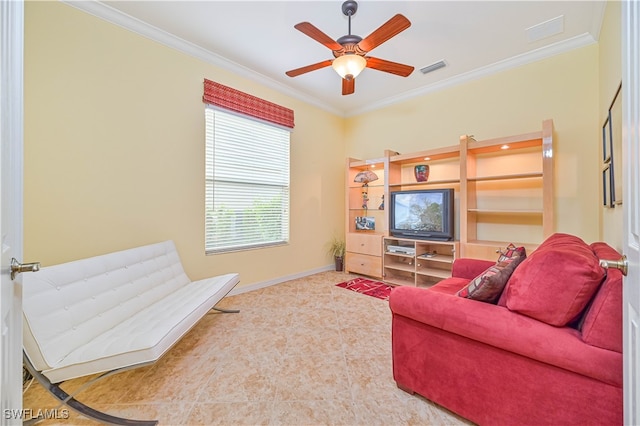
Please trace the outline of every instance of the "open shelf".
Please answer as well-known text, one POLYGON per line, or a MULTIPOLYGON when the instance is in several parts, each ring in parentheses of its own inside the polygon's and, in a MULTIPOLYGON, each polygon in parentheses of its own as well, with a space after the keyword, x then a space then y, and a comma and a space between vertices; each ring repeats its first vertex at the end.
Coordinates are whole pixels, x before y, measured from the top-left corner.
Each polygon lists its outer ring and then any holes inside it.
POLYGON ((349 163, 349 168, 356 169, 361 171, 365 170, 369 170, 377 168, 379 169, 383 169, 385 160, 385 158, 376 158, 378 159, 358 160, 352 159, 349 163))
POLYGON ((438 254, 434 256, 420 255, 416 256, 417 259, 422 260, 427 260, 433 262, 440 262, 450 264, 452 264, 454 260, 454 256, 452 255, 442 255, 438 254))
POLYGON ((346 162, 345 183, 345 201, 346 211, 345 215, 346 249, 344 267, 346 272, 370 276, 378 279, 382 277, 382 237, 387 234, 388 220, 387 212, 379 207, 383 205, 387 184, 386 157, 367 160, 348 158, 346 162), (364 171, 372 171, 378 178, 366 184, 355 181, 357 175, 364 171))
POLYGON ((417 240, 404 238, 386 237, 383 240, 383 278, 385 282, 398 285, 429 286, 451 276, 451 270, 458 251, 459 245, 458 241, 439 241, 417 240), (389 246, 400 246, 410 250, 410 254, 390 252, 389 246))
POLYGON ((458 179, 443 179, 439 180, 430 180, 426 182, 410 182, 393 184, 389 184, 389 188, 408 187, 420 186, 433 185, 437 186, 440 185, 446 185, 459 184, 460 180, 458 179))
POLYGON ((385 268, 390 269, 392 269, 402 271, 413 272, 415 268, 411 266, 407 265, 401 265, 395 264, 385 263, 385 268))
POLYGON ((539 244, 537 241, 522 241, 514 240, 506 242, 504 240, 500 241, 494 240, 469 240, 465 247, 465 257, 484 259, 495 261, 497 258, 500 252, 505 250, 508 244, 513 244, 518 247, 522 246, 525 247, 527 254, 533 252, 539 244))
POLYGON ((426 268, 426 269, 419 271, 415 273, 419 275, 424 275, 429 277, 445 279, 451 276, 451 270, 447 271, 438 269, 426 268))
POLYGON ((385 149, 384 156, 368 160, 347 158, 346 176, 345 227, 348 239, 363 237, 363 242, 347 244, 347 271, 380 277, 391 284, 426 286, 450 275, 454 260, 461 256, 483 259, 496 260, 496 253, 510 244, 521 240, 529 253, 555 231, 553 180, 553 120, 544 120, 539 131, 498 138, 479 140, 467 135, 460 136, 459 144, 402 154, 385 149), (454 228, 457 241, 435 242, 389 237, 389 202, 396 191, 452 189, 454 193, 454 228), (415 254, 409 256, 396 253, 386 253, 385 247, 389 239, 402 240, 416 248, 415 254), (354 180, 358 173, 368 170, 378 174, 378 179, 369 183, 366 189, 354 180), (356 223, 375 223, 375 229, 357 230, 356 223), (416 166, 428 166, 428 176, 424 182, 424 171, 416 172, 416 166), (436 251, 436 257, 422 257, 427 251, 436 251), (366 190, 368 202, 362 201, 366 190))
POLYGON ((445 159, 458 158, 460 155, 460 145, 453 145, 439 148, 415 152, 407 154, 396 154, 390 156, 390 161, 391 163, 403 165, 417 163, 422 161, 436 161, 445 159), (429 160, 424 159, 429 158, 429 160))
POLYGON ((519 179, 540 178, 543 176, 542 172, 532 172, 528 173, 523 173, 511 174, 499 175, 487 176, 469 177, 466 179, 469 181, 483 181, 502 180, 519 179))
POLYGON ((474 212, 486 214, 507 214, 509 215, 514 214, 531 215, 535 215, 542 214, 544 210, 518 210, 514 209, 510 210, 504 209, 505 210, 482 209, 467 209, 468 212, 474 212))
POLYGON ((545 138, 545 130, 497 138, 489 139, 481 141, 477 141, 472 137, 466 137, 469 141, 468 150, 470 154, 496 153, 505 151, 502 147, 507 144, 510 149, 516 149, 520 150, 532 147, 537 147, 541 144, 541 140, 545 138))
POLYGON ((465 135, 461 137, 460 237, 462 256, 492 260, 496 259, 495 252, 518 240, 527 241, 527 250, 533 249, 554 231, 553 162, 553 120, 544 120, 541 131, 480 141, 465 135))

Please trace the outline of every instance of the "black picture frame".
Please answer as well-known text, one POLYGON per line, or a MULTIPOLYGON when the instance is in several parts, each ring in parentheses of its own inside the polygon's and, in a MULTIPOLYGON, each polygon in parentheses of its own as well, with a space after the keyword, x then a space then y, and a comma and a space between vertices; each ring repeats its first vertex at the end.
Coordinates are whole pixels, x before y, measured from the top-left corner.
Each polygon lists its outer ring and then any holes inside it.
POLYGON ((602 169, 603 191, 603 204, 605 207, 612 208, 622 203, 622 169, 621 165, 622 157, 622 110, 621 89, 622 83, 620 83, 607 112, 607 116, 602 127, 602 169))
POLYGON ((622 204, 622 185, 623 181, 622 176, 622 113, 621 85, 620 83, 609 109, 610 125, 610 130, 609 134, 611 154, 611 168, 610 172, 611 176, 611 205, 617 205, 622 204))
POLYGON ((602 128, 602 142, 603 162, 607 165, 611 160, 611 140, 610 136, 611 132, 611 114, 609 110, 607 118, 602 128))
POLYGON ((375 230, 375 217, 369 216, 357 216, 355 219, 355 227, 356 231, 370 231, 375 230))
POLYGON ((611 176, 611 172, 610 165, 608 164, 603 167, 602 173, 603 198, 603 205, 606 207, 614 207, 611 195, 612 193, 611 176))

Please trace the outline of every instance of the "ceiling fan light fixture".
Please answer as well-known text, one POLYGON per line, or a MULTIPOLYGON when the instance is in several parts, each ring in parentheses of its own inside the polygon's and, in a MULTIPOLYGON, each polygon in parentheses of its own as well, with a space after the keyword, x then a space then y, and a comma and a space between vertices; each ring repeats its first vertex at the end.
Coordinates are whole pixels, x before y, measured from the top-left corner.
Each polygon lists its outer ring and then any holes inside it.
POLYGON ((350 80, 356 78, 359 74, 366 66, 367 62, 365 58, 359 55, 355 54, 345 54, 340 56, 333 60, 332 66, 335 71, 344 79, 350 80))
POLYGON ((382 59, 367 56, 370 51, 411 26, 411 22, 404 16, 398 13, 384 23, 364 38, 351 33, 351 18, 356 12, 358 5, 355 0, 346 0, 342 6, 342 13, 348 17, 348 34, 334 40, 312 24, 308 22, 300 22, 293 27, 328 48, 332 51, 334 59, 330 59, 284 72, 290 77, 295 77, 305 73, 321 69, 331 65, 342 80, 342 95, 352 95, 355 90, 355 79, 365 67, 407 78, 414 71, 414 67, 382 59))

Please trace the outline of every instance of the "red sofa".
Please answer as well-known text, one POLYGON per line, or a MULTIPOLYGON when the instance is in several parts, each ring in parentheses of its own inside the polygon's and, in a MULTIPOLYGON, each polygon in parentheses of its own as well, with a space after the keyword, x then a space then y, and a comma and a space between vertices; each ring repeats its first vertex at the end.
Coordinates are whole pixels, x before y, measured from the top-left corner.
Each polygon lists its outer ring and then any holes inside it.
POLYGON ((586 244, 579 238, 565 234, 553 234, 513 270, 496 304, 461 297, 457 293, 473 279, 494 263, 481 260, 459 259, 455 261, 451 277, 430 288, 398 287, 391 292, 393 369, 394 379, 400 388, 410 393, 416 393, 478 424, 497 425, 614 425, 623 423, 622 392, 622 276, 619 270, 605 270, 599 266, 598 259, 619 259, 620 254, 605 243, 586 244))

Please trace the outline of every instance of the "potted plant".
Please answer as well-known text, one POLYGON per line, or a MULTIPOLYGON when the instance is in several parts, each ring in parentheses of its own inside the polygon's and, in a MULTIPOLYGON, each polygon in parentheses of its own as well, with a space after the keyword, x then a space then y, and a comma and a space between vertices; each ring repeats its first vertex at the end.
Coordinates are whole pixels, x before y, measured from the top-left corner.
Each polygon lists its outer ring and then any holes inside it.
POLYGON ((344 239, 338 237, 334 237, 330 243, 329 248, 329 253, 334 257, 335 263, 335 271, 343 271, 344 263, 344 257, 346 248, 346 244, 344 239))

